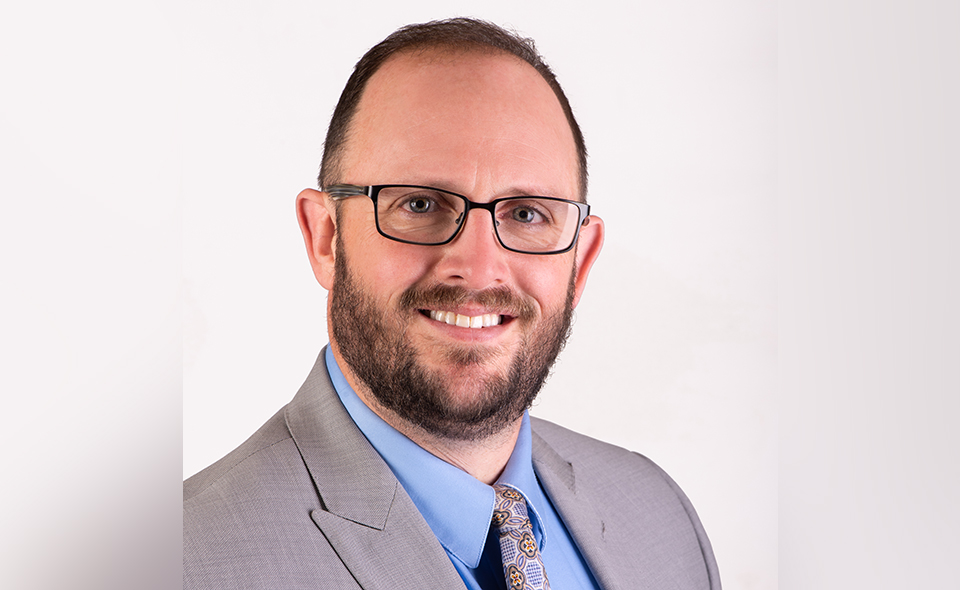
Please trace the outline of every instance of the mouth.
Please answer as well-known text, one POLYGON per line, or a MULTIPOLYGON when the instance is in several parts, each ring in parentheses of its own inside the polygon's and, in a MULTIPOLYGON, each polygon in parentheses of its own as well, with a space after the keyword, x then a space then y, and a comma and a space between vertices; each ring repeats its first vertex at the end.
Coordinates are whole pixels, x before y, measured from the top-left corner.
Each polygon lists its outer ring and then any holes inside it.
POLYGON ((448 325, 464 328, 481 329, 501 325, 510 317, 498 314, 483 314, 475 316, 468 316, 449 311, 433 310, 419 310, 425 315, 436 321, 444 323, 448 325))

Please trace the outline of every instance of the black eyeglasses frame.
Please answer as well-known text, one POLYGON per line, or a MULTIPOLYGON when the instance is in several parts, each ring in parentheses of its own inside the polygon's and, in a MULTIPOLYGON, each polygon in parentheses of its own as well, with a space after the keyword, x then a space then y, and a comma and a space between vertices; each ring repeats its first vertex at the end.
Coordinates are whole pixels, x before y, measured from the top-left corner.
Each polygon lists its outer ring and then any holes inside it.
POLYGON ((587 222, 590 215, 590 206, 585 203, 554 197, 534 195, 522 195, 498 198, 486 203, 475 202, 465 196, 448 190, 422 185, 396 184, 372 185, 363 186, 348 184, 335 184, 321 189, 334 200, 338 201, 355 196, 367 196, 373 201, 376 227, 379 235, 396 242, 416 245, 439 246, 452 242, 457 236, 465 225, 470 209, 483 209, 489 212, 494 223, 494 233, 499 244, 508 251, 533 255, 554 255, 568 252, 575 247, 579 239, 580 230, 587 222), (377 199, 380 191, 387 188, 409 188, 431 190, 457 197, 465 202, 466 206, 456 229, 448 239, 438 242, 425 243, 402 239, 386 234, 380 226, 377 199), (500 237, 495 216, 495 209, 498 203, 513 200, 532 199, 530 198, 543 199, 571 204, 578 208, 579 214, 576 231, 569 245, 563 249, 540 252, 523 250, 507 246, 500 237))

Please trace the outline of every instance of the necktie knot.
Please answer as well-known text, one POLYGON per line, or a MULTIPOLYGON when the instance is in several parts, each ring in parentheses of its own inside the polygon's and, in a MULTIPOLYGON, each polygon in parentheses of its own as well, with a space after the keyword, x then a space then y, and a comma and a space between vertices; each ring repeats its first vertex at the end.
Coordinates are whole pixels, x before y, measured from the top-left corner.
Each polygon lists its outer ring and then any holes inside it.
POLYGON ((497 496, 497 500, 493 516, 492 523, 502 535, 512 531, 517 531, 523 528, 533 529, 529 519, 525 499, 521 494, 512 488, 501 485, 494 486, 497 496))

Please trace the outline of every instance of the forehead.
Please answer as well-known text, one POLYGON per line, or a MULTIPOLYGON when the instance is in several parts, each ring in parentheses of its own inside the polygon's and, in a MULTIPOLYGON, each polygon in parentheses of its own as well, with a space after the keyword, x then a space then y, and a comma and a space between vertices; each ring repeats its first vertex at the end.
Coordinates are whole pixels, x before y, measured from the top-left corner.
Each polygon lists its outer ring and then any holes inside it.
POLYGON ((534 191, 574 199, 577 194, 577 155, 572 133, 555 93, 533 67, 513 55, 496 52, 433 50, 402 53, 389 59, 369 80, 350 128, 343 160, 345 181, 359 183, 448 184, 444 188, 468 192, 534 191))

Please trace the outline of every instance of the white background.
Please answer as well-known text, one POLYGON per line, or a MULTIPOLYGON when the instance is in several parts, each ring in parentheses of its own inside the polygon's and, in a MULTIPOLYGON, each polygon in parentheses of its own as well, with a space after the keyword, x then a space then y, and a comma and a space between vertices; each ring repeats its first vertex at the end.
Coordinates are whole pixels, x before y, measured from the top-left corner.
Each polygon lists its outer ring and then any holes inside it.
POLYGON ((347 7, 346 3, 98 2, 38 2, 5 8, 0 24, 0 254, 2 258, 0 390, 4 398, 2 583, 11 588, 171 588, 178 584, 180 480, 231 450, 293 396, 324 342, 325 294, 312 278, 292 212, 294 195, 314 183, 325 126, 352 65, 366 49, 401 24, 460 14, 481 16, 533 36, 563 83, 583 128, 591 155, 591 202, 607 224, 607 245, 592 274, 572 338, 533 413, 643 453, 664 466, 691 496, 712 539, 726 588, 777 588, 780 563, 784 588, 950 587, 960 522, 956 423, 960 377, 957 264, 957 86, 957 8, 809 2, 777 9, 771 2, 416 3, 347 7))

